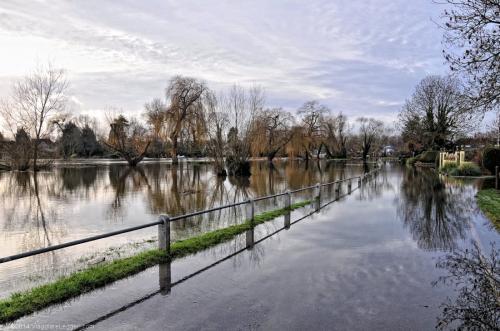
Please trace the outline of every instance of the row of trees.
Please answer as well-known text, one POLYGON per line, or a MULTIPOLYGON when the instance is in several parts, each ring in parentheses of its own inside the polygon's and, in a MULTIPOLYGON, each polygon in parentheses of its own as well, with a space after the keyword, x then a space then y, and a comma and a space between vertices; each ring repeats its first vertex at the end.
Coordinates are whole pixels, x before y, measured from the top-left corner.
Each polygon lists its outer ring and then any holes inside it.
POLYGON ((178 76, 173 77, 165 90, 165 99, 157 98, 145 104, 142 118, 129 117, 119 113, 107 114, 108 130, 98 130, 97 120, 87 116, 71 117, 66 108, 66 93, 67 84, 62 71, 49 66, 38 70, 13 86, 12 97, 2 103, 0 114, 6 127, 10 130, 13 141, 3 144, 4 151, 10 156, 10 166, 17 169, 40 168, 38 163, 41 142, 48 137, 57 137, 59 155, 65 158, 74 156, 85 157, 114 153, 125 159, 132 166, 136 166, 145 156, 158 157, 170 156, 173 163, 177 163, 179 154, 187 154, 213 157, 217 174, 249 175, 249 157, 254 156, 266 157, 270 162, 277 156, 301 157, 308 160, 324 154, 330 158, 345 158, 349 156, 361 156, 364 160, 383 143, 388 140, 387 131, 382 122, 369 118, 359 118, 352 124, 343 113, 333 114, 329 108, 315 101, 308 101, 298 109, 295 115, 281 108, 266 108, 264 91, 259 87, 244 88, 236 85, 227 90, 217 93, 208 88, 205 83, 194 78, 178 76))

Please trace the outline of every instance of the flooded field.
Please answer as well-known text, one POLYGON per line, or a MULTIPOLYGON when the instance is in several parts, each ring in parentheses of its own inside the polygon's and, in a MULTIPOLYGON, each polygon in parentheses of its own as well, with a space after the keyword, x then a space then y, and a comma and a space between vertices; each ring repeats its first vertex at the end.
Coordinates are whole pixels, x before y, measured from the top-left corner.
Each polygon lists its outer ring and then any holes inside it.
MULTIPOLYGON (((65 305, 51 307, 8 326, 14 328, 20 325, 69 325, 71 329, 87 325, 99 330, 184 329, 301 329, 313 325, 318 329, 405 329, 426 330, 435 328, 444 318, 443 305, 460 313, 465 308, 475 313, 477 318, 495 318, 483 303, 488 301, 487 292, 473 291, 474 298, 456 306, 457 291, 453 284, 440 281, 440 277, 455 271, 469 278, 469 264, 462 266, 461 261, 474 262, 468 253, 477 249, 486 256, 490 255, 493 243, 498 248, 500 236, 477 208, 474 196, 481 182, 473 181, 465 182, 441 177, 431 171, 422 171, 386 163, 374 179, 335 202, 328 203, 328 191, 324 195, 324 206, 317 214, 307 208, 293 212, 291 229, 284 228, 282 218, 256 228, 257 245, 246 251, 244 234, 229 242, 192 256, 173 261, 171 265, 152 268, 100 290, 82 296, 65 305), (166 270, 168 270, 168 290, 164 289, 166 270), (457 254, 460 263, 454 263, 452 253, 457 254)), ((238 193, 236 200, 312 184, 321 179, 328 180, 359 174, 364 168, 357 165, 323 164, 305 169, 303 163, 280 163, 272 170, 264 163, 253 163, 253 175, 246 186, 237 186, 228 179, 222 184, 224 192, 238 193)), ((126 203, 120 218, 105 218, 101 221, 108 229, 132 221, 132 205, 147 211, 153 217, 151 205, 143 204, 148 196, 148 186, 142 188, 143 175, 134 174, 127 181, 126 187, 136 187, 125 197, 136 204, 126 203)), ((208 165, 183 165, 192 180, 194 168, 199 167, 199 186, 186 184, 182 189, 191 189, 218 182, 209 174, 208 165)), ((106 208, 114 207, 116 192, 110 188, 101 201, 106 208)), ((170 165, 154 165, 163 176, 172 175, 170 165)), ((206 208, 206 202, 192 202, 189 208, 206 208)), ((208 222, 232 222, 215 217, 208 222)), ((198 201, 209 199, 211 195, 201 194, 198 201)), ((172 192, 167 177, 165 192, 172 192)), ((143 173, 147 177, 152 169, 146 166, 143 173)), ((97 227, 96 221, 89 221, 89 228, 97 227)), ((190 201, 189 195, 179 195, 183 200, 190 201)), ((102 180, 110 185, 106 176, 102 175, 102 180)), ((457 320, 467 317, 458 313, 457 320)), ((99 170, 110 173, 112 168, 99 170)), ((103 212, 98 215, 117 215, 103 212)), ((199 231, 205 229, 189 225, 199 231)), ((186 229, 179 230, 181 237, 186 229)))
MULTIPOLYGON (((261 196, 268 195, 362 174, 367 169, 361 164, 351 164, 328 162, 276 162, 272 168, 267 162, 253 162, 252 175, 249 179, 221 178, 214 175, 211 164, 204 162, 182 162, 177 166, 164 162, 146 162, 135 170, 122 163, 60 165, 50 171, 34 174, 27 172, 0 172, 0 250, 2 256, 6 256, 141 224, 156 220, 160 214, 177 215, 261 196)), ((150 228, 110 238, 0 265, 0 297, 17 290, 41 283, 93 263, 131 254, 155 245, 156 228, 150 228)), ((244 219, 245 211, 243 206, 211 213, 172 224, 172 240, 180 239, 240 222, 244 219)), ((284 207, 283 199, 269 199, 256 204, 257 212, 284 207)), ((294 202, 310 198, 310 193, 293 195, 294 202)))

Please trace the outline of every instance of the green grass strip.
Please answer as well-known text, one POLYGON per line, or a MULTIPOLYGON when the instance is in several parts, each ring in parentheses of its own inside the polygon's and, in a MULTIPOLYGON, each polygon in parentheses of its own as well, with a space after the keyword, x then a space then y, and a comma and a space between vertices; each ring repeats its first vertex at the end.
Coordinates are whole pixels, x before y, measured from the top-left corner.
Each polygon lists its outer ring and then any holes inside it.
POLYGON ((480 190, 477 194, 477 200, 479 207, 484 214, 489 218, 498 231, 500 231, 500 194, 498 190, 492 189, 486 189, 480 190))
MULTIPOLYGON (((53 304, 60 303, 116 281, 138 273, 152 266, 168 261, 168 255, 157 249, 153 249, 126 258, 118 259, 108 263, 91 267, 60 278, 54 282, 36 287, 26 291, 12 294, 9 298, 0 300, 0 323, 6 323, 45 308, 53 304)), ((243 223, 205 233, 198 236, 172 243, 170 257, 172 259, 178 258, 198 252, 230 240, 252 228, 251 222, 247 220, 243 223)), ((257 225, 274 219, 287 213, 287 207, 255 215, 253 225, 257 225)), ((290 210, 298 209, 310 204, 310 200, 291 204, 290 210)))

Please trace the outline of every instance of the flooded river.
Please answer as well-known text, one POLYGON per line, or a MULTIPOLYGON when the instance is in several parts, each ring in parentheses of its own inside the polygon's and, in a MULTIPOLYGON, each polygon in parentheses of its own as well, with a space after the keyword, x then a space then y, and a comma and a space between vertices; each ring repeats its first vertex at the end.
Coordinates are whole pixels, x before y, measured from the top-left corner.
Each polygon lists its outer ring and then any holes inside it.
MULTIPOLYGON (((407 329, 422 330, 433 329, 442 315, 442 305, 458 295, 453 287, 438 281, 447 271, 441 262, 448 254, 477 247, 487 255, 493 242, 499 248, 500 236, 478 209, 474 197, 481 181, 465 182, 439 176, 433 172, 406 168, 394 163, 385 163, 376 177, 358 189, 309 216, 311 208, 295 211, 292 218, 296 221, 306 216, 285 232, 281 218, 257 228, 256 240, 263 239, 250 250, 244 250, 228 259, 220 260, 244 247, 244 236, 204 252, 172 262, 168 267, 171 282, 176 285, 168 291, 159 291, 165 266, 151 268, 137 275, 76 299, 67 305, 54 307, 17 321, 26 325, 68 325, 73 328, 89 323, 102 330, 142 329, 305 329, 312 325, 316 329, 407 329), (196 271, 213 263, 214 265, 200 274, 196 271)), ((209 163, 186 163, 175 166, 166 163, 144 164, 138 171, 116 164, 90 166, 82 168, 62 167, 34 176, 27 173, 0 173, 1 205, 0 209, 1 253, 7 255, 155 220, 158 214, 175 215, 231 202, 359 175, 368 169, 362 165, 331 162, 310 163, 282 161, 271 167, 265 162, 253 162, 250 180, 221 179, 214 176, 209 163)), ((156 245, 153 240, 156 228, 33 258, 30 262, 22 260, 0 266, 0 280, 4 294, 19 286, 26 286, 68 271, 82 257, 99 258, 96 252, 116 247, 117 254, 125 254, 156 245)), ((245 210, 236 209, 174 224, 174 238, 180 238, 242 221, 245 210)), ((257 209, 266 210, 283 206, 283 200, 265 200, 257 209)), ((299 201, 310 197, 305 194, 293 198, 299 201)), ((324 204, 330 195, 324 192, 324 204)))

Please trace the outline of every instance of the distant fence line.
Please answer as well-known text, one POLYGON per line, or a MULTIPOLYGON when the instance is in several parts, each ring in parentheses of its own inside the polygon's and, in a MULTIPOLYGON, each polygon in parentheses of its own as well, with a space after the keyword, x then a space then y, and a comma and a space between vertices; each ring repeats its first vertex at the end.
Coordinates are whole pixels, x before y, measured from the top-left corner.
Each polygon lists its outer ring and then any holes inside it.
MULTIPOLYGON (((253 199, 220 206, 204 210, 192 212, 187 214, 170 217, 167 215, 160 215, 159 220, 152 222, 140 225, 85 238, 34 250, 0 258, 0 264, 41 254, 102 239, 155 226, 158 226, 158 243, 159 249, 163 250, 167 253, 170 253, 171 238, 170 223, 173 222, 216 211, 243 205, 249 205, 248 220, 253 221, 255 214, 255 202, 282 196, 286 196, 285 207, 289 211, 285 216, 285 224, 290 223, 290 217, 291 195, 308 190, 312 190, 311 202, 315 204, 316 210, 319 210, 321 205, 321 187, 334 185, 337 197, 339 195, 342 182, 347 182, 347 187, 348 193, 351 193, 353 181, 357 181, 357 186, 360 187, 363 181, 370 179, 380 169, 377 165, 374 169, 362 175, 326 183, 319 183, 315 185, 294 190, 290 190, 277 194, 259 197, 253 199)), ((247 234, 247 246, 253 245, 253 230, 251 235, 247 234)))

